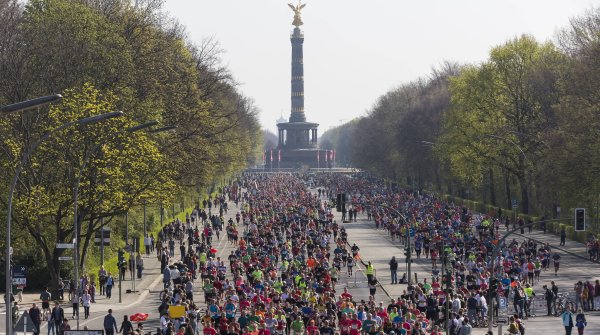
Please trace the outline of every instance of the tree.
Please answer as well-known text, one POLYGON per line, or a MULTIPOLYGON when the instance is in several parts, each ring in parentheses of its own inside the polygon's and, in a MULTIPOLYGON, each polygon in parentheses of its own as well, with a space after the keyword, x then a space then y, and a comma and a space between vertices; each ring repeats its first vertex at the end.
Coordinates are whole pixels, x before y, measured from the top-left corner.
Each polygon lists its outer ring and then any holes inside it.
MULTIPOLYGON (((53 134, 31 158, 21 176, 14 208, 16 226, 28 232, 33 237, 36 247, 43 252, 53 288, 58 282, 58 258, 63 250, 54 248, 55 244, 70 241, 74 226, 73 220, 68 220, 73 214, 73 193, 77 187, 80 195, 77 222, 83 243, 80 268, 84 263, 91 237, 100 228, 98 223, 101 218, 110 218, 147 198, 169 200, 175 190, 172 174, 162 163, 164 159, 155 142, 142 133, 130 133, 125 130, 135 124, 130 118, 122 117, 83 127, 71 127, 53 134)), ((64 98, 60 104, 52 106, 46 118, 31 128, 31 140, 47 132, 67 122, 99 114, 115 108, 117 98, 110 92, 101 93, 89 83, 80 88, 64 91, 64 98)), ((2 143, 4 147, 10 147, 12 143, 20 143, 14 138, 5 138, 2 143)), ((16 152, 26 150, 16 147, 16 152)))
MULTIPOLYGON (((561 95, 556 107, 557 127, 551 132, 547 143, 552 149, 552 168, 547 169, 546 181, 549 188, 546 201, 550 203, 561 203, 565 208, 582 206, 597 207, 600 196, 600 185, 598 177, 600 170, 600 143, 598 130, 600 126, 600 57, 600 7, 597 7, 576 18, 571 19, 570 25, 559 33, 558 44, 567 56, 566 64, 560 84, 561 95)), ((598 211, 590 213, 598 215, 598 211)))
POLYGON ((444 119, 444 132, 439 144, 443 147, 439 151, 450 162, 454 172, 471 182, 481 182, 483 173, 489 170, 489 165, 496 166, 518 179, 521 192, 522 212, 529 213, 530 207, 530 188, 536 169, 535 162, 545 154, 544 137, 546 131, 554 125, 554 112, 553 105, 559 100, 557 87, 562 56, 551 43, 540 44, 534 38, 524 35, 492 49, 489 60, 480 66, 467 69, 459 76, 451 81, 450 91, 453 107, 444 119))

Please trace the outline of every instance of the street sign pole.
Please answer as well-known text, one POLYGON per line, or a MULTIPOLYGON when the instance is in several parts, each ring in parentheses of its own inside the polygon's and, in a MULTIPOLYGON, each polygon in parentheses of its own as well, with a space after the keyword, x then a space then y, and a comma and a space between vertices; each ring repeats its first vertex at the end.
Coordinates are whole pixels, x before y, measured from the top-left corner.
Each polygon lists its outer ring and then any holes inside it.
POLYGON ((104 220, 105 219, 101 218, 101 222, 100 237, 100 242, 101 260, 101 264, 103 267, 104 263, 104 220))
POLYGON ((119 303, 122 303, 122 281, 121 270, 121 266, 120 261, 118 265, 119 283, 119 303))

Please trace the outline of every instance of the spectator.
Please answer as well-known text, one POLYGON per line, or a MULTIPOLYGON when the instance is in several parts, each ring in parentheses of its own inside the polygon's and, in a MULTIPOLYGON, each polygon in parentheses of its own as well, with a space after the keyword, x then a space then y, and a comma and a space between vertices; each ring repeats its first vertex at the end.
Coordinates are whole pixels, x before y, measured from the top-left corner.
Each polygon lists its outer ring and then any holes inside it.
POLYGON ((112 309, 108 309, 108 313, 104 318, 103 322, 103 326, 105 331, 105 335, 114 335, 118 330, 116 320, 112 314, 112 309))

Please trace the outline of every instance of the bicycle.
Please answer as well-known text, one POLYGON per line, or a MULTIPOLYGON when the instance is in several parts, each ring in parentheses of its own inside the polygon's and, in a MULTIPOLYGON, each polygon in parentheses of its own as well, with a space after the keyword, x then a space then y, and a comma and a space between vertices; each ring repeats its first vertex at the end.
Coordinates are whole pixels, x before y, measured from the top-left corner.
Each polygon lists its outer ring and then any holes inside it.
POLYGON ((566 307, 566 306, 570 306, 573 311, 575 307, 575 302, 567 298, 569 297, 562 294, 559 294, 557 298, 555 299, 554 304, 554 316, 558 317, 559 316, 565 311, 566 307))
POLYGON ((489 324, 487 318, 487 316, 483 316, 481 312, 481 307, 478 307, 476 312, 476 316, 474 320, 472 320, 472 324, 473 328, 478 328, 476 327, 483 328, 487 328, 489 324))

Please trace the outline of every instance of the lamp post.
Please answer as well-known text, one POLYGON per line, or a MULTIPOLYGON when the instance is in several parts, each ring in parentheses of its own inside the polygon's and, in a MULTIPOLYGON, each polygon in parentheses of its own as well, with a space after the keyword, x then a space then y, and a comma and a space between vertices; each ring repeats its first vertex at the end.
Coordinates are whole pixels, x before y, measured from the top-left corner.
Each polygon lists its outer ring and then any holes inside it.
POLYGON ((63 97, 59 94, 55 94, 53 95, 45 96, 13 104, 0 107, 0 114, 18 112, 40 107, 47 105, 51 103, 60 101, 63 97))
MULTIPOLYGON (((12 199, 15 187, 23 165, 28 158, 30 150, 26 150, 22 156, 20 161, 16 168, 15 174, 9 190, 7 215, 6 236, 5 265, 5 286, 6 320, 6 335, 12 335, 13 324, 12 323, 12 303, 11 299, 12 295, 11 246, 11 231, 12 209, 12 199)), ((60 101, 63 97, 59 94, 55 94, 0 107, 0 114, 5 114, 23 111, 38 107, 42 107, 51 103, 60 101)), ((38 142, 29 148, 34 149, 44 140, 50 135, 44 137, 38 142)))
MULTIPOLYGON (((10 266, 11 233, 12 213, 12 204, 15 187, 21 172, 26 162, 29 158, 32 152, 38 148, 41 143, 48 139, 51 135, 68 127, 76 125, 79 126, 96 123, 122 114, 122 112, 113 112, 85 118, 65 123, 58 127, 53 129, 46 133, 38 140, 26 149, 22 155, 20 161, 17 166, 12 182, 10 186, 7 204, 6 246, 6 266, 5 270, 7 299, 6 300, 6 334, 12 334, 12 308, 10 296, 11 294, 12 276, 10 266)), ((11 111, 21 110, 33 108, 30 104, 24 104, 28 107, 19 109, 13 108, 11 111)), ((44 104, 49 103, 45 99, 44 104)))

